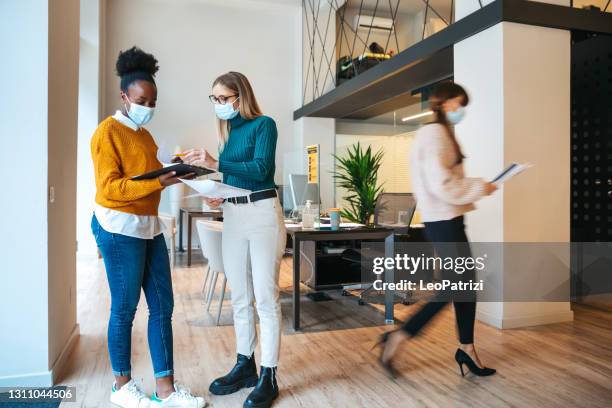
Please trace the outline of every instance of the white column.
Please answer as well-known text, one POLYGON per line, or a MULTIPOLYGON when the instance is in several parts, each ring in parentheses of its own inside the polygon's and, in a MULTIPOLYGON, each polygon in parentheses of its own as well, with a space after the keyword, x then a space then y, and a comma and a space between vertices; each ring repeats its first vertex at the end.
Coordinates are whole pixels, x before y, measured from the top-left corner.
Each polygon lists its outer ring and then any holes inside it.
MULTIPOLYGON (((536 166, 525 174, 507 184, 492 196, 479 203, 478 209, 467 217, 468 234, 472 242, 559 242, 566 243, 570 241, 570 32, 566 31, 504 22, 457 43, 454 48, 455 81, 467 88, 471 99, 466 118, 457 128, 457 134, 465 150, 467 170, 470 175, 492 176, 510 162, 531 162, 536 166)), ((503 302, 479 304, 477 315, 478 319, 500 328, 510 328, 571 320, 573 316, 569 302, 503 302)), ((513 260, 506 257, 498 282, 500 291, 508 287, 529 287, 529 280, 517 281, 513 274, 513 260)), ((556 269, 556 278, 560 281, 569 277, 569 267, 556 269)), ((463 17, 459 12, 463 2, 459 1, 457 5, 458 18, 463 17)))
POLYGON ((0 386, 50 386, 79 334, 76 319, 76 263, 75 259, 77 106, 79 3, 75 0, 59 2, 44 0, 0 1, 0 37, 8 40, 2 42, 3 63, 0 67, 0 87, 8 98, 0 98, 0 169, 6 176, 2 188, 0 250, 3 267, 2 282, 0 286, 0 326, 4 332, 0 339, 0 386), (28 163, 15 172, 16 163, 28 163))

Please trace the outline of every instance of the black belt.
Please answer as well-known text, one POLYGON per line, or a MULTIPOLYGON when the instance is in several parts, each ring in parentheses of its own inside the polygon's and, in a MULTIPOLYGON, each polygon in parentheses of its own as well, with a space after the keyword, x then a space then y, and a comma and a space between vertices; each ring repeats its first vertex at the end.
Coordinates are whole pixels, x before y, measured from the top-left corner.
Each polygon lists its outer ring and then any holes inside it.
POLYGON ((275 189, 269 189, 267 190, 263 190, 252 193, 247 196, 231 197, 224 200, 234 204, 244 204, 270 198, 277 197, 277 193, 275 189))

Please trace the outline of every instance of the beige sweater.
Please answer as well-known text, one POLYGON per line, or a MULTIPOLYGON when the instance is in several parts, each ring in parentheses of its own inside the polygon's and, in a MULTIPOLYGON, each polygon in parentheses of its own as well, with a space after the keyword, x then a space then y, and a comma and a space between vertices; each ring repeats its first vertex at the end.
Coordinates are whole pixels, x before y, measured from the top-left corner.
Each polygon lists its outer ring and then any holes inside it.
POLYGON ((410 159, 413 187, 423 222, 429 222, 447 220, 454 218, 476 208, 473 203, 484 196, 486 182, 479 178, 468 178, 464 176, 463 164, 459 163, 452 141, 443 126, 439 124, 427 124, 418 131, 412 147, 411 160, 410 159))

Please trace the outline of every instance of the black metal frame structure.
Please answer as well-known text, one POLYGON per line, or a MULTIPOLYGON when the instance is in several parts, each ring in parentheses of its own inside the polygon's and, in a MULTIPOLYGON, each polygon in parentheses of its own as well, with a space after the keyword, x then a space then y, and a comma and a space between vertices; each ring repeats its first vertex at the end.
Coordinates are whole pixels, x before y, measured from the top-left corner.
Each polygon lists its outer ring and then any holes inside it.
POLYGON ((424 87, 452 75, 453 71, 452 45, 501 22, 508 22, 545 27, 605 34, 612 34, 612 14, 594 10, 587 10, 523 0, 497 0, 426 38, 378 65, 343 83, 309 103, 294 111, 294 120, 305 117, 354 118, 368 118, 381 111, 376 106, 391 106, 393 99, 399 101, 411 90, 424 87), (398 81, 407 81, 401 87, 397 86, 398 81))
POLYGON ((302 79, 302 106, 306 103, 307 89, 315 99, 323 95, 328 83, 337 86, 337 71, 335 55, 330 58, 328 52, 331 48, 336 55, 343 55, 343 51, 349 56, 354 56, 356 51, 362 50, 359 54, 367 52, 374 27, 369 27, 363 38, 358 31, 347 22, 346 15, 347 8, 351 6, 358 7, 358 16, 362 17, 364 12, 373 17, 382 15, 390 17, 392 23, 383 47, 385 53, 390 52, 397 53, 401 52, 396 29, 396 23, 401 1, 423 2, 424 12, 421 40, 425 39, 428 22, 427 16, 430 11, 447 26, 452 24, 454 0, 447 0, 451 11, 446 17, 432 6, 429 0, 377 0, 373 9, 364 10, 364 0, 302 0, 303 20, 305 36, 303 40, 308 46, 304 48, 307 52, 305 74, 302 79), (333 44, 326 44, 332 19, 339 20, 334 39, 333 44), (321 12, 321 3, 325 3, 329 8, 326 14, 321 12), (319 48, 320 56, 315 57, 315 48, 319 48))

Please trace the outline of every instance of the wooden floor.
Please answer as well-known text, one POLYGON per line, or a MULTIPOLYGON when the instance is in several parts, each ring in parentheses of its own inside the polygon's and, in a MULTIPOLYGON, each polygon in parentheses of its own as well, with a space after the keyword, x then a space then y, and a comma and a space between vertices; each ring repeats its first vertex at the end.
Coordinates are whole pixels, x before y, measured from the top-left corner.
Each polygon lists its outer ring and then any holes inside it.
MULTIPOLYGON (((332 292, 333 301, 316 303, 304 297, 302 301, 303 333, 293 333, 291 326, 290 272, 291 258, 284 258, 281 276, 284 329, 278 379, 281 392, 276 407, 612 407, 612 312, 584 306, 575 306, 575 322, 523 329, 501 331, 477 322, 476 337, 482 361, 498 370, 498 374, 490 378, 461 377, 453 359, 456 344, 452 309, 445 310, 419 337, 407 343, 397 362, 404 376, 394 382, 388 379, 376 363, 377 351, 370 350, 378 336, 390 327, 382 325, 381 310, 371 306, 358 306, 355 297, 343 297, 337 292, 332 292)), ((224 305, 221 326, 215 326, 211 315, 205 312, 200 292, 203 273, 203 262, 196 257, 194 267, 177 266, 174 271, 175 309, 174 316, 174 348, 177 379, 189 386, 195 394, 204 395, 213 407, 240 407, 249 390, 226 396, 208 395, 208 385, 214 378, 225 373, 235 362, 234 335, 229 301, 224 305)), ((107 406, 112 377, 107 354, 106 333, 109 304, 108 288, 101 261, 85 259, 78 263, 78 318, 81 336, 62 383, 77 386, 78 404, 64 403, 66 407, 82 406, 87 407, 107 406)), ((153 390, 152 370, 146 342, 147 307, 142 296, 133 331, 133 377, 143 382, 144 390, 149 393, 153 390)), ((419 306, 397 306, 397 318, 405 319, 419 306)), ((182 254, 178 264, 185 264, 182 254)))

